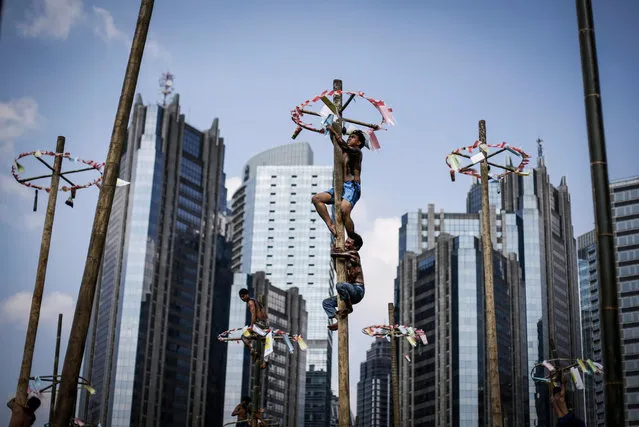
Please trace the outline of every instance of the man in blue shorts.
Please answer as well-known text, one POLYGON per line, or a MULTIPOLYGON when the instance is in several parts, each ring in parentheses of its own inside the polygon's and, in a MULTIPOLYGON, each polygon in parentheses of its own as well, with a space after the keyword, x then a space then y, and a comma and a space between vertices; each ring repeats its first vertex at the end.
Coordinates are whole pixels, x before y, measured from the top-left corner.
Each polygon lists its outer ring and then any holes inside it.
MULTIPOLYGON (((343 166, 344 164, 343 179, 344 181, 342 199, 341 203, 339 207, 341 211, 344 225, 349 237, 353 238, 361 247, 361 237, 355 231, 353 222, 351 218, 351 212, 361 195, 361 183, 360 179, 362 162, 362 148, 366 143, 366 139, 362 130, 356 130, 351 133, 345 143, 340 134, 330 125, 328 128, 334 138, 330 138, 342 151, 344 157, 343 166)), ((336 236, 336 227, 329 213, 326 205, 334 204, 334 189, 332 188, 324 192, 312 196, 312 201, 319 215, 326 224, 331 233, 336 236)))

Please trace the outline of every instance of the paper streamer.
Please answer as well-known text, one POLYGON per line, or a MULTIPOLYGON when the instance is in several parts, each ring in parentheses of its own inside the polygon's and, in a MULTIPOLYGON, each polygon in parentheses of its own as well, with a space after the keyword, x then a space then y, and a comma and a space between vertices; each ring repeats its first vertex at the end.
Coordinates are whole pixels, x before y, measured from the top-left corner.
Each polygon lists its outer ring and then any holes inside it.
POLYGON ((296 339, 297 342, 300 349, 304 351, 307 350, 308 346, 307 345, 301 336, 297 336, 296 339))
POLYGON ((411 359, 409 355, 408 354, 404 354, 404 358, 410 363, 411 363, 411 359))
POLYGON ((290 354, 294 352, 294 348, 289 338, 288 334, 284 334, 286 335, 283 335, 283 339, 288 348, 290 354))
POLYGON ((269 332, 266 336, 265 342, 264 353, 264 358, 268 357, 269 355, 273 353, 273 336, 271 332, 269 332))
POLYGON ((578 369, 575 367, 571 367, 570 370, 571 375, 576 388, 579 390, 583 390, 584 388, 584 384, 578 369))
MULTIPOLYGON (((262 329, 257 325, 252 325, 251 329, 256 333, 261 336, 267 336, 267 332, 262 329)), ((272 336, 271 337, 272 339, 272 336)))

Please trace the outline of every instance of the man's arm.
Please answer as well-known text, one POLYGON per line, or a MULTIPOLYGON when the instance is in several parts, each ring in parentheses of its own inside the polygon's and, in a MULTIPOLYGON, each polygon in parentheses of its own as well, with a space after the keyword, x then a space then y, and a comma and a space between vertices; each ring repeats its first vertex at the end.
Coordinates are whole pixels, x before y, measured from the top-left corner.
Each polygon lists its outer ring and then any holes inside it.
POLYGON ((237 416, 239 413, 240 404, 238 404, 233 411, 231 415, 233 416, 237 416))
POLYGON ((357 150, 350 147, 348 145, 343 139, 341 136, 341 134, 336 131, 333 127, 334 126, 329 126, 328 128, 329 132, 334 136, 331 139, 333 143, 337 143, 341 150, 350 153, 357 151, 357 150))

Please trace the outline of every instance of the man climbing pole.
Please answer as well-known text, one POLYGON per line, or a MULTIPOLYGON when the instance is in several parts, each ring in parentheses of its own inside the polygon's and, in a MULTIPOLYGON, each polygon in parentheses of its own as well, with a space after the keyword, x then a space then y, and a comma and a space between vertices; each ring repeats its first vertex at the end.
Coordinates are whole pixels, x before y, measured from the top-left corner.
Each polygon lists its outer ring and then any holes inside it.
MULTIPOLYGON (((362 237, 357 234, 350 213, 361 196, 361 181, 362 153, 361 149, 366 145, 366 139, 364 133, 360 130, 356 130, 351 133, 346 142, 342 139, 340 133, 336 131, 333 126, 326 127, 333 136, 331 139, 341 150, 343 154, 344 164, 343 174, 344 178, 342 200, 339 208, 342 214, 344 225, 349 237, 353 238, 361 247, 362 237)), ((326 224, 333 236, 337 236, 336 231, 336 227, 327 209, 327 204, 334 204, 334 187, 324 192, 316 194, 312 196, 312 201, 319 215, 326 224)))
MULTIPOLYGON (((365 294, 364 280, 360 257, 358 252, 361 247, 361 243, 356 243, 353 238, 348 238, 345 242, 343 251, 338 250, 334 245, 331 254, 332 258, 343 258, 345 262, 346 278, 346 282, 338 283, 336 287, 337 292, 344 304, 344 311, 337 310, 338 303, 337 296, 326 298, 323 302, 323 307, 331 322, 336 316, 343 317, 347 316, 353 311, 352 306, 360 302, 363 298, 365 294)), ((338 329, 338 322, 328 324, 328 330, 334 331, 338 329)))
POLYGON ((9 427, 31 427, 35 422, 36 418, 35 413, 41 404, 41 400, 36 396, 31 396, 24 407, 18 404, 15 398, 12 399, 6 404, 12 412, 12 418, 9 427))
POLYGON ((249 396, 243 396, 241 402, 241 403, 236 406, 231 415, 237 417, 236 427, 248 427, 248 422, 249 416, 251 412, 250 408, 250 404, 251 400, 249 396))
MULTIPOLYGON (((242 341, 251 352, 254 362, 257 362, 261 356, 259 352, 253 348, 252 341, 262 337, 255 331, 256 327, 262 330, 268 329, 268 319, 266 310, 262 304, 255 299, 250 297, 250 292, 244 288, 239 291, 239 296, 241 300, 247 303, 251 316, 251 321, 249 329, 249 336, 242 335, 242 341)), ((266 360, 262 364, 262 368, 266 368, 266 360)))

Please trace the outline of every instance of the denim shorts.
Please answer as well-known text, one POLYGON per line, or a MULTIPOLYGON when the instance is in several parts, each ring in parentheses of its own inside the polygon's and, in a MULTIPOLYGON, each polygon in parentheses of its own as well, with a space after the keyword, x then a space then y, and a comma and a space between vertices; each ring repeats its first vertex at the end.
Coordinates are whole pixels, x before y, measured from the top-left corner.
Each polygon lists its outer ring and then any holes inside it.
MULTIPOLYGON (((361 194, 361 185, 353 180, 344 182, 342 199, 346 200, 350 203, 352 208, 354 207, 357 202, 360 198, 361 194)), ((334 204, 334 187, 326 191, 326 193, 330 194, 331 198, 327 204, 334 204)))

